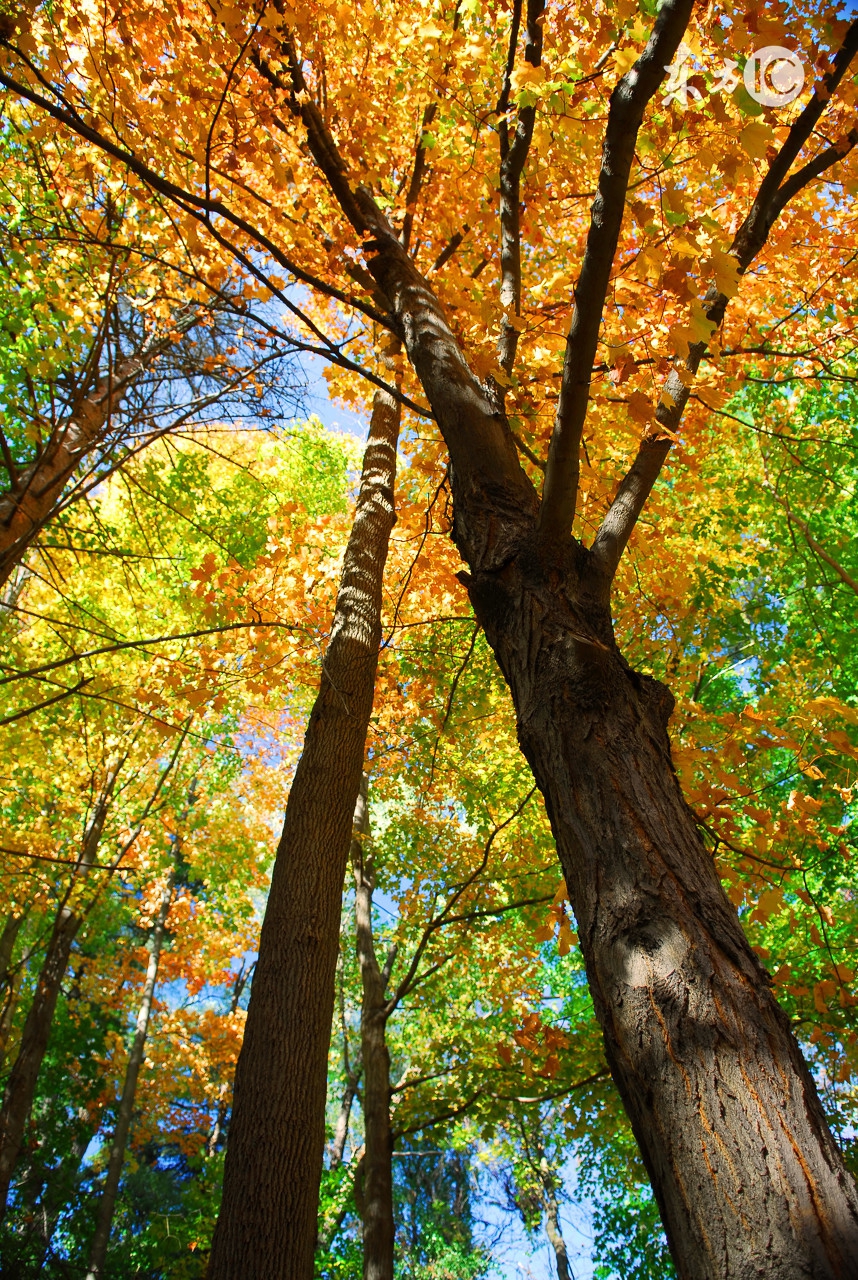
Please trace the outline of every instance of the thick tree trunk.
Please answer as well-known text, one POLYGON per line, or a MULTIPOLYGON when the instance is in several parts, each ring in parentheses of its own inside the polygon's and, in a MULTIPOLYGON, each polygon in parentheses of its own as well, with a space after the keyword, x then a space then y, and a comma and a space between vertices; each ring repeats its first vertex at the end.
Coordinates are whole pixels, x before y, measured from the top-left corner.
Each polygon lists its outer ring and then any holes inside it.
POLYGON ((325 657, 320 690, 314 706, 289 799, 264 920, 243 1045, 236 1072, 233 1110, 227 1147, 222 1206, 212 1245, 208 1280, 308 1280, 312 1275, 324 1141, 324 1116, 342 892, 359 789, 380 644, 383 571, 394 518, 393 489, 400 413, 398 402, 384 392, 376 392, 354 524, 347 547, 331 638, 325 657))
POLYGON ((366 782, 363 783, 355 815, 355 831, 351 854, 356 886, 355 895, 356 946, 362 981, 361 1052, 364 1079, 363 1102, 365 1149, 363 1164, 362 1210, 364 1259, 363 1280, 393 1280, 394 1236, 392 1173, 392 1142, 390 1112, 390 1060, 386 1040, 387 1009, 385 995, 386 982, 375 952, 372 921, 372 901, 375 881, 372 855, 367 843, 369 830, 366 782))
POLYGON ((167 919, 172 901, 175 873, 171 871, 163 891, 158 913, 153 924, 148 945, 149 957, 134 1038, 130 1051, 111 1144, 105 1182, 99 1203, 95 1230, 90 1247, 89 1265, 86 1280, 98 1280, 103 1275, 113 1216, 133 1113, 138 1077, 144 1058, 147 1035, 167 919))
MULTIPOLYGON (((591 576, 589 553, 568 542, 566 556, 547 566, 524 538, 502 565, 473 573, 470 594, 514 696, 520 742, 544 795, 578 926, 582 951, 609 1061, 650 1175, 680 1276, 690 1280, 846 1278, 858 1276, 858 1194, 825 1121, 816 1090, 786 1019, 770 992, 770 979, 749 946, 673 771, 666 728, 673 700, 664 686, 631 670, 615 648, 604 584, 591 576)), ((460 502, 457 512, 458 539, 472 552, 485 541, 485 505, 460 502)))
MULTIPOLYGON (((22 1145, 26 1123, 33 1103, 38 1075, 47 1049, 54 1013, 74 940, 83 920, 68 904, 68 894, 56 917, 30 1008, 25 1022, 17 1055, 7 1082, 0 1114, 0 1218, 5 1211, 11 1179, 22 1145)), ((119 766, 109 766, 107 778, 85 830, 80 856, 72 880, 77 880, 94 862, 119 766)))

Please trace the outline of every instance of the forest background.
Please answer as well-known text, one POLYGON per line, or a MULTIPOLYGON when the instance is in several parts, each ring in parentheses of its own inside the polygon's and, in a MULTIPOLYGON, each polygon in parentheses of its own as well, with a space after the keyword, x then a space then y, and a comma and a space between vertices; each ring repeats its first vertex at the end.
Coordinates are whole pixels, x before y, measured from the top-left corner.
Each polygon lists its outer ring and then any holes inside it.
MULTIPOLYGON (((140 11, 69 5, 2 19, 6 83, 0 138, 0 393, 2 397, 0 971, 2 1266, 8 1275, 204 1276, 217 1215, 236 1068, 277 836, 332 633, 340 576, 360 487, 362 443, 310 416, 321 370, 330 402, 366 423, 385 395, 401 412, 394 524, 384 573, 377 674, 364 758, 366 780, 342 904, 316 1264, 319 1276, 360 1276, 367 1219, 364 1037, 372 972, 385 979, 396 1274, 459 1278, 523 1267, 529 1245, 559 1274, 659 1278, 673 1271, 652 1193, 607 1062, 547 815, 517 742, 516 713, 462 579, 447 453, 422 389, 378 316, 378 293, 356 248, 309 189, 305 156, 271 110, 255 134, 253 37, 283 21, 280 8, 140 11), (114 134, 139 139, 137 172, 92 134, 110 78, 114 134), (201 222, 187 191, 218 207, 201 222), (256 239, 234 220, 253 207, 256 239), (188 74, 189 47, 211 84, 188 74), (284 191, 283 232, 268 225, 284 191)), ((854 79, 840 79, 832 117, 814 136, 816 171, 752 272, 738 262, 731 240, 808 95, 783 108, 761 107, 743 85, 717 91, 718 67, 762 44, 801 47, 810 83, 852 33, 845 10, 775 4, 701 9, 685 35, 691 97, 652 97, 598 338, 579 485, 579 532, 591 543, 639 441, 659 434, 660 379, 705 338, 710 351, 692 391, 666 468, 632 534, 613 589, 613 627, 631 666, 670 684, 672 757, 711 857, 807 1059, 837 1142, 854 1172, 858 1070, 854 804, 858 735, 853 627, 858 586, 854 312, 854 79), (731 301, 717 335, 700 303, 702 279, 731 301)), ((535 10, 471 2, 382 21, 358 6, 320 7, 300 37, 322 70, 312 98, 366 167, 376 197, 445 303, 474 370, 503 399, 523 468, 541 482, 611 92, 644 49, 656 8, 626 2, 548 7, 544 54, 535 55, 535 10), (345 53, 359 32, 408 102, 400 138, 345 53), (518 295, 508 274, 509 193, 497 168, 525 132, 518 295), (403 151, 385 168, 389 138, 403 151)))

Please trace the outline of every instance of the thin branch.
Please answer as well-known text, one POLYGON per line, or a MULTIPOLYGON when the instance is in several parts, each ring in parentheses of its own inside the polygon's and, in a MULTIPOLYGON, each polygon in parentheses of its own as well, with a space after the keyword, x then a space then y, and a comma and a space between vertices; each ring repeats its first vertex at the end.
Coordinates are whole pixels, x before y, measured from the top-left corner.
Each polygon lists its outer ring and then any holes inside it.
POLYGON ((13 669, 13 674, 0 678, 0 686, 22 679, 34 678, 48 672, 94 657, 135 648, 144 648, 150 645, 200 637, 249 628, 274 628, 290 630, 299 630, 294 625, 282 622, 264 622, 258 621, 237 623, 151 638, 120 642, 45 664, 39 667, 22 671, 13 669))
POLYGON ((536 791, 535 783, 516 808, 504 821, 496 826, 488 837, 480 862, 473 872, 455 889, 442 911, 431 919, 424 928, 410 965, 395 993, 387 1003, 387 1017, 394 1011, 398 1004, 411 989, 424 953, 433 935, 447 923, 453 909, 464 893, 485 870, 493 843, 498 834, 508 826, 519 816, 536 791))
POLYGON ((832 568, 842 581, 854 592, 858 595, 858 583, 824 548, 813 536, 809 526, 804 520, 795 515, 787 498, 783 495, 779 494, 770 482, 764 482, 764 487, 785 511, 788 522, 800 530, 812 551, 821 559, 832 568))
POLYGON ((4 726, 28 717, 38 711, 62 701, 78 692, 86 685, 91 682, 94 677, 88 677, 81 680, 75 685, 50 698, 0 720, 0 726, 4 726))

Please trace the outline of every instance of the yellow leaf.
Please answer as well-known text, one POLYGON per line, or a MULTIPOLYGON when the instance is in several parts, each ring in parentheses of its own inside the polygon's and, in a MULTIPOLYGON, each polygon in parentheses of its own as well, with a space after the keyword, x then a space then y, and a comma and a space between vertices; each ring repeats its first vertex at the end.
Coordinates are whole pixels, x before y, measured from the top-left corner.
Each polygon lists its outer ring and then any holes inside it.
POLYGON ((747 154, 753 159, 765 159, 768 147, 773 140, 772 128, 759 121, 754 121, 745 127, 740 134, 740 144, 747 154))
POLYGON ((625 75, 634 64, 638 56, 638 50, 633 47, 629 47, 618 51, 614 55, 614 62, 621 75, 625 75))

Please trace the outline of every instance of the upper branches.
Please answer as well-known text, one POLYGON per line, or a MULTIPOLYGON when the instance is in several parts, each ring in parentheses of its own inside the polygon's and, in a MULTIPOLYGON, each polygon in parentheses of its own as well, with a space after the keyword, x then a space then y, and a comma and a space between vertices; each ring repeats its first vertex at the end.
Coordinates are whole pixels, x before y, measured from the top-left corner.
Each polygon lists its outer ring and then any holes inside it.
MULTIPOLYGON (((520 315, 521 293, 520 190, 521 176, 531 143, 536 115, 536 103, 521 106, 516 126, 511 138, 508 117, 512 79, 521 18, 521 0, 517 0, 514 6, 509 49, 502 92, 498 103, 500 150, 501 305, 503 311, 498 351, 500 367, 510 374, 515 358, 519 329, 511 318, 520 315)), ((544 0, 528 0, 524 54, 525 60, 530 66, 539 67, 542 56, 542 22, 544 11, 544 0)))
MULTIPOLYGON (((831 67, 815 87, 811 99, 791 127, 785 141, 771 161, 748 214, 734 237, 731 250, 743 275, 763 247, 776 220, 790 200, 858 144, 858 129, 853 129, 837 144, 826 148, 789 177, 790 170, 815 131, 828 102, 858 52, 858 21, 852 23, 831 67)), ((707 349, 706 341, 692 344, 685 359, 670 371, 656 410, 657 432, 643 439, 636 457, 604 519, 592 546, 594 564, 608 589, 622 553, 675 439, 696 373, 707 349)), ((703 300, 703 310, 713 332, 722 323, 729 299, 722 291, 712 286, 703 300)))
POLYGON ((574 519, 579 479, 580 442, 587 413, 590 383, 607 291, 620 232, 637 137, 645 109, 663 81, 690 19, 694 0, 668 0, 662 5, 650 39, 638 60, 616 86, 611 96, 598 184, 580 276, 574 291, 574 308, 567 341, 558 406, 549 451, 539 522, 540 535, 545 542, 570 533, 574 519))

